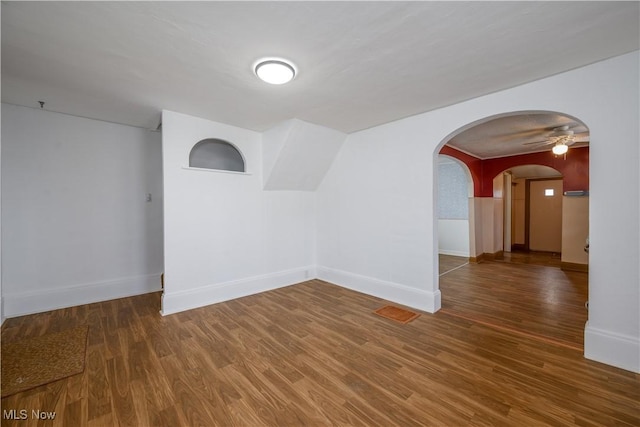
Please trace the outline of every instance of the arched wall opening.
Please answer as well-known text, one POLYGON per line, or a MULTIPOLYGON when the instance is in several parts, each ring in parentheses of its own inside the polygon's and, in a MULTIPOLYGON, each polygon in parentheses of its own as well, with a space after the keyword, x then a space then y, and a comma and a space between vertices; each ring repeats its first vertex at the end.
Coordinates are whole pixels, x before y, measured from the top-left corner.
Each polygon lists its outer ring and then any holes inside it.
POLYGON ((491 197, 493 190, 493 178, 501 172, 511 167, 530 164, 548 166, 559 171, 566 178, 562 191, 577 191, 588 190, 589 184, 589 147, 571 148, 568 154, 564 156, 556 156, 551 153, 551 147, 535 152, 530 153, 483 159, 457 149, 446 144, 454 138, 454 137, 475 127, 493 120, 502 118, 535 114, 544 114, 559 115, 572 119, 576 122, 586 126, 580 119, 574 116, 554 111, 526 110, 492 115, 465 125, 448 134, 437 146, 435 154, 447 155, 463 162, 467 165, 473 178, 475 197, 491 197))
MULTIPOLYGON (((446 155, 466 165, 473 188, 469 202, 469 230, 471 246, 469 252, 469 261, 478 262, 485 260, 503 259, 506 253, 519 244, 527 249, 546 253, 555 258, 562 270, 588 271, 588 256, 583 250, 588 233, 589 147, 571 148, 566 157, 550 155, 550 149, 539 152, 484 159, 456 149, 445 144, 455 135, 498 117, 523 114, 523 111, 488 117, 475 122, 470 126, 463 126, 443 140, 436 151, 439 159, 446 155), (567 252, 567 259, 560 260, 560 254, 567 252), (576 259, 577 248, 581 252, 576 259), (574 193, 581 197, 573 197, 574 193), (521 238, 526 235, 526 241, 521 238)), ((441 240, 440 211, 436 205, 434 214, 438 219, 438 226, 434 231, 441 240)), ((441 186, 439 182, 433 189, 439 193, 434 198, 438 204, 442 201, 441 186)), ((435 266, 440 259, 442 251, 438 250, 438 261, 434 260, 435 266)), ((447 296, 444 292, 442 298, 446 304, 447 296)), ((583 287, 586 291, 586 275, 584 281, 583 287)), ((583 320, 578 319, 581 328, 583 320)), ((438 180, 442 178, 438 172, 438 180)), ((508 259, 513 259, 510 253, 508 259)))
MULTIPOLYGON (((578 118, 551 111, 535 111, 527 110, 493 115, 464 126, 451 133, 439 144, 436 152, 438 156, 445 155, 457 159, 467 166, 473 182, 473 195, 470 201, 469 210, 470 214, 469 221, 471 238, 470 261, 475 262, 484 259, 492 259, 501 257, 504 251, 510 251, 510 246, 505 247, 505 236, 510 237, 510 233, 505 231, 503 222, 507 219, 504 205, 505 189, 503 172, 512 168, 533 165, 550 168, 557 171, 563 177, 561 190, 566 200, 568 194, 576 194, 583 197, 580 203, 575 196, 567 204, 572 207, 568 210, 573 214, 582 217, 582 211, 588 210, 589 170, 589 147, 572 148, 566 156, 554 156, 549 150, 498 158, 482 159, 456 149, 445 144, 457 135, 483 123, 499 118, 529 114, 562 114, 582 123, 578 118), (500 177, 500 182, 496 182, 496 177, 500 177), (579 209, 581 212, 572 212, 579 209)), ((583 232, 573 233, 566 240, 572 249, 563 265, 567 269, 587 270, 588 257, 577 254, 576 247, 584 244, 583 232)), ((566 220, 569 227, 570 215, 566 220)))

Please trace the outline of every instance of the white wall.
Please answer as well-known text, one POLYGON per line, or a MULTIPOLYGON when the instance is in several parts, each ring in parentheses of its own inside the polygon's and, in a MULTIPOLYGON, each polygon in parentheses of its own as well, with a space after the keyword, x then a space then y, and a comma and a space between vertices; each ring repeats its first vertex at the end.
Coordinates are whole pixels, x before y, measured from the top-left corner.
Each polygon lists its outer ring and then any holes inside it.
POLYGON ((438 219, 438 234, 439 238, 438 243, 438 248, 439 254, 465 257, 469 257, 470 253, 469 238, 469 220, 455 219, 438 219))
POLYGON ((431 277, 434 272, 434 258, 437 254, 437 237, 434 233, 434 190, 426 183, 432 183, 434 170, 437 171, 437 159, 433 158, 432 150, 419 134, 423 129, 405 125, 413 120, 408 119, 349 135, 318 191, 318 274, 320 278, 346 287, 432 312, 440 308, 439 291, 431 277))
POLYGON ((313 192, 293 191, 263 191, 262 170, 261 134, 251 131, 169 111, 163 111, 163 164, 165 201, 165 286, 163 298, 163 314, 168 314, 296 283, 315 276, 315 197, 313 192), (242 153, 246 161, 247 174, 187 169, 189 152, 194 144, 205 138, 219 138, 234 144, 242 153))
POLYGON ((2 104, 2 247, 4 315, 9 317, 159 290, 162 267, 162 213, 161 134, 137 128, 81 118, 28 108, 2 104), (152 203, 145 202, 146 193, 152 193, 152 203))
POLYGON ((489 255, 493 255, 503 250, 503 214, 504 207, 502 198, 480 197, 469 198, 471 220, 469 229, 470 231, 470 257, 480 257, 485 254, 489 255))
POLYGON ((296 119, 291 119, 262 134, 263 178, 264 190, 315 191, 323 179, 333 160, 346 138, 346 134, 335 130, 296 119))
MULTIPOLYGON (((5 319, 4 303, 4 299, 2 287, 2 246, 0 243, 0 325, 2 325, 5 319)), ((0 213, 2 210, 2 204, 1 202, 2 198, 2 194, 1 187, 2 189, 1 180, 2 171, 1 162, 1 155, 2 149, 1 145, 2 137, 1 133, 2 126, 1 121, 2 114, 0 114, 0 213)), ((1 213, 0 215, 0 241, 1 243, 2 229, 1 223, 2 225, 1 213)), ((0 21, 1 19, 1 6, 0 8, 0 21)), ((0 60, 0 70, 1 68, 1 58, 0 60)), ((1 96, 1 89, 0 94, 1 96)))
POLYGON ((429 311, 435 311, 440 307, 437 264, 437 221, 434 208, 434 189, 438 150, 456 131, 495 115, 516 111, 535 110, 558 111, 578 118, 589 126, 591 143, 590 154, 590 311, 585 333, 585 356, 640 373, 640 273, 638 268, 640 231, 638 227, 640 202, 637 191, 625 191, 639 183, 638 165, 639 161, 638 52, 629 54, 535 82, 349 135, 343 147, 318 191, 318 271, 320 276, 355 289, 429 311))
MULTIPOLYGON (((4 300, 2 286, 2 246, 0 243, 0 325, 2 325, 5 319, 4 312, 4 300)), ((2 194, 1 187, 2 189, 1 180, 2 171, 1 162, 1 157, 2 149, 1 145, 2 140, 1 131, 2 127, 1 120, 2 114, 0 114, 0 213, 2 210, 2 204, 1 202, 2 198, 2 194)), ((1 243, 2 229, 1 224, 2 222, 0 214, 0 241, 1 243)))

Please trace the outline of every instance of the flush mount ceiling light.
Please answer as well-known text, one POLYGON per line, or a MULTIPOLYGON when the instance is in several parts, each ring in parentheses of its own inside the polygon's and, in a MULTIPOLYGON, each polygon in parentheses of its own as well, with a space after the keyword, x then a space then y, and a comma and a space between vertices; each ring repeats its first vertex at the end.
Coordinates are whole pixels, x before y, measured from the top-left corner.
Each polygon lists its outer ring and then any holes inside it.
POLYGON ((254 67, 255 74, 262 80, 268 83, 276 85, 284 84, 292 80, 296 74, 296 69, 291 63, 282 59, 277 59, 264 59, 259 61, 254 67))

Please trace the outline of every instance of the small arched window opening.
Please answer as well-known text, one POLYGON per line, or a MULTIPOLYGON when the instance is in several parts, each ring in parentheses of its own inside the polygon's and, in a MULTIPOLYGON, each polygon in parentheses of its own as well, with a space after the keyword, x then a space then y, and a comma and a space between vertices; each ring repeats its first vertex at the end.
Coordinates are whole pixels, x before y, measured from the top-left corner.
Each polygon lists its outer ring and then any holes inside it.
POLYGON ((199 141, 192 149, 189 156, 189 167, 240 172, 245 172, 245 161, 240 151, 230 143, 220 139, 210 138, 199 141))

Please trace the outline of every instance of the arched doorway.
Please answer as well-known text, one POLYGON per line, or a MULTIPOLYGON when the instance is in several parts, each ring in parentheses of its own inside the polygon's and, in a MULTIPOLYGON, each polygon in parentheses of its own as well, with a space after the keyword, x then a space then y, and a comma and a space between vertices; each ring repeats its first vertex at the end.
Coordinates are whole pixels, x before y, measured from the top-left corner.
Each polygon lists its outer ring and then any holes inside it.
MULTIPOLYGON (((454 157, 467 166, 473 181, 473 193, 469 203, 469 225, 471 246, 469 259, 472 263, 451 282, 469 281, 470 287, 447 287, 449 276, 439 277, 443 311, 473 320, 516 330, 534 337, 554 340, 582 350, 582 335, 587 316, 584 306, 588 291, 587 269, 589 260, 583 250, 588 231, 588 129, 577 119, 557 113, 545 112, 517 112, 490 118, 475 123, 450 136, 439 153, 454 157), (559 156, 552 154, 545 139, 535 150, 528 149, 529 142, 555 132, 560 126, 577 129, 581 135, 580 144, 572 144, 568 154, 559 156), (536 260, 530 256, 520 264, 528 264, 525 274, 513 266, 505 267, 507 261, 515 259, 511 253, 513 248, 530 254, 532 250, 543 255, 538 259, 551 259, 556 265, 539 265, 556 269, 548 272, 532 267, 536 260), (584 254, 579 261, 559 259, 566 246, 574 256, 578 245, 584 254), (478 157, 473 154, 473 144, 449 144, 456 140, 472 141, 482 139, 478 157), (496 138, 497 145, 513 144, 517 145, 500 150, 492 146, 491 138, 496 138), (545 314, 553 313, 557 321, 557 332, 545 314), (528 131, 520 126, 553 122, 528 131), (558 304, 574 305, 564 313, 558 308, 558 304), (477 285, 479 290, 462 297, 463 293, 472 289, 471 285, 477 285), (557 208, 553 224, 550 220, 554 203, 557 208), (564 201, 569 198, 567 213, 563 209, 564 201), (532 210, 532 200, 542 205, 532 210), (512 130, 510 121, 516 123, 517 133, 512 130), (527 288, 518 281, 532 285, 527 288), (580 225, 576 231, 576 217, 580 225), (566 270, 579 270, 581 274, 566 270), (492 269, 490 264, 499 261, 492 269), (501 151, 508 155, 499 156, 501 151)), ((439 193, 436 200, 442 201, 439 193)))

